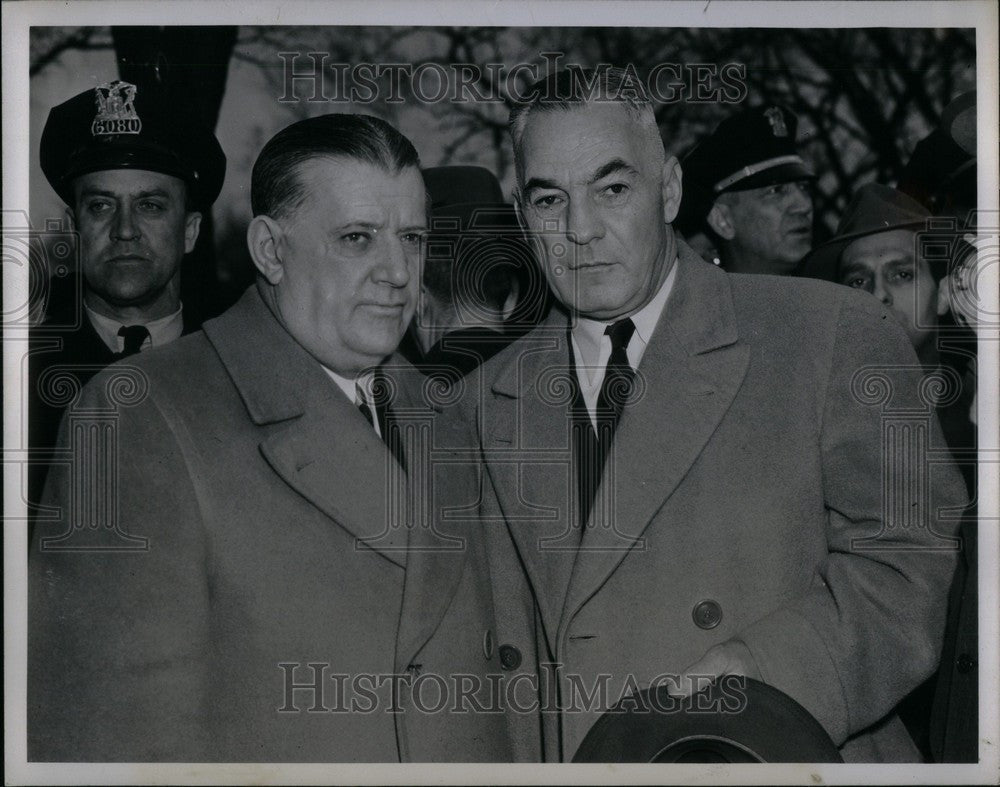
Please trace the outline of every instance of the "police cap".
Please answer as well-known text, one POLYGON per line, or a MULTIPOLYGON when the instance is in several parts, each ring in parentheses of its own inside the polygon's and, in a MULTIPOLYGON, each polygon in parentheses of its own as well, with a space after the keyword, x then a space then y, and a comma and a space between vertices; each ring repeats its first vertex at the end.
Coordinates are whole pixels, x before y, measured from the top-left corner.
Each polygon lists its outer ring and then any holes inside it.
POLYGON ((41 138, 40 161, 43 172, 54 189, 68 205, 73 201, 72 183, 76 177, 92 172, 115 169, 141 169, 172 175, 186 181, 190 202, 194 207, 207 208, 215 201, 221 189, 226 167, 225 156, 213 132, 202 124, 191 107, 168 103, 162 92, 154 86, 138 85, 115 80, 88 90, 53 108, 50 112, 41 138))
POLYGON ((799 154, 796 146, 797 118, 791 110, 781 105, 766 105, 745 110, 722 121, 711 135, 689 152, 682 161, 684 197, 682 212, 689 221, 705 218, 716 197, 725 192, 747 190, 782 183, 816 179, 814 174, 799 154))

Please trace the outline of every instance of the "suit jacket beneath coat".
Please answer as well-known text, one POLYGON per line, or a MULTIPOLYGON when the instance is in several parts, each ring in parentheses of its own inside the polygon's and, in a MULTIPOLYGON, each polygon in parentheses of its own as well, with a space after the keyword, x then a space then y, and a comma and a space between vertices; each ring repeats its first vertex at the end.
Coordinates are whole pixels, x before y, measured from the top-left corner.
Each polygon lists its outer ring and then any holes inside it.
POLYGON ((470 376, 462 408, 475 427, 489 479, 481 505, 495 581, 503 591, 501 639, 538 644, 538 659, 561 665, 557 682, 562 713, 543 712, 545 759, 569 760, 602 710, 660 675, 677 675, 716 644, 735 638, 747 644, 765 681, 792 696, 822 723, 848 761, 910 760, 918 755, 892 708, 936 668, 949 583, 956 561, 954 534, 966 495, 933 416, 934 397, 904 333, 882 305, 865 293, 821 282, 723 273, 680 244, 675 286, 639 366, 637 399, 622 414, 588 528, 574 539, 575 478, 568 415, 572 393, 566 313, 560 311, 470 376), (538 628, 520 627, 534 609, 538 628))
POLYGON ((406 364, 389 377, 398 387, 394 410, 405 426, 409 480, 362 415, 274 318, 253 287, 234 307, 194 335, 112 366, 96 376, 70 408, 61 432, 61 460, 51 472, 44 495, 53 519, 39 522, 29 561, 29 759, 52 761, 290 761, 511 760, 503 715, 465 712, 472 700, 456 698, 457 675, 488 685, 487 673, 501 674, 494 645, 489 579, 480 540, 467 518, 443 518, 434 494, 447 485, 447 499, 475 510, 475 465, 450 461, 454 439, 429 405, 408 394, 404 376, 420 376, 406 364))

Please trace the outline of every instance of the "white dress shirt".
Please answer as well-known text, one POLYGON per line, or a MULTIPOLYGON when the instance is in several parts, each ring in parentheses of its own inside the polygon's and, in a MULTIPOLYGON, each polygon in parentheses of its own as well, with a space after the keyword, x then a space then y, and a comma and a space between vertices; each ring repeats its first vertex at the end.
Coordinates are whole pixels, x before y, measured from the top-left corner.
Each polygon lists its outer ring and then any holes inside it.
MULTIPOLYGON (((592 422, 596 428, 595 412, 608 361, 611 353, 611 338, 605 334, 606 328, 618 320, 600 321, 579 316, 571 332, 571 337, 577 376, 583 398, 592 422)), ((654 330, 659 321, 676 276, 677 265, 676 258, 667 276, 654 297, 631 318, 635 326, 635 331, 628 344, 626 352, 631 368, 637 369, 654 330)))
POLYGON ((85 304, 86 313, 99 337, 112 352, 119 353, 124 350, 124 338, 119 335, 119 329, 125 326, 142 325, 148 330, 149 336, 140 347, 140 352, 172 342, 183 334, 183 306, 179 307, 174 313, 148 322, 138 321, 126 323, 97 313, 85 304))
POLYGON ((374 404, 374 398, 372 394, 372 388, 374 373, 371 369, 354 378, 347 378, 340 375, 323 365, 324 371, 351 402, 358 406, 362 404, 357 392, 359 387, 365 392, 365 401, 372 416, 372 423, 377 434, 381 437, 379 421, 374 404))

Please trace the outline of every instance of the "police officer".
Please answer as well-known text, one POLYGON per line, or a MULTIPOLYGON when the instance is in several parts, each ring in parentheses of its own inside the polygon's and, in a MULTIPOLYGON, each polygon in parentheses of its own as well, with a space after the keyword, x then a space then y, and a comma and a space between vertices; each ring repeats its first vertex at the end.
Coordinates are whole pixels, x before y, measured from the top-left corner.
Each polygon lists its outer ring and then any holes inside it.
POLYGON ((723 121, 712 134, 689 153, 682 162, 684 191, 679 228, 693 239, 703 234, 717 252, 721 266, 729 272, 792 275, 811 247, 813 215, 811 184, 815 177, 795 147, 797 118, 789 109, 775 104, 746 110, 723 121))
MULTIPOLYGON (((155 86, 113 81, 88 90, 51 109, 40 142, 40 164, 49 183, 67 205, 66 217, 77 236, 81 286, 77 292, 53 292, 44 322, 34 331, 30 370, 30 446, 37 451, 51 447, 66 401, 59 391, 81 386, 102 367, 128 355, 163 345, 198 327, 185 313, 179 298, 182 257, 194 248, 203 214, 220 194, 227 160, 214 134, 199 122, 190 106, 167 105, 155 86)), ((29 500, 37 501, 43 474, 37 467, 29 475, 29 500)))

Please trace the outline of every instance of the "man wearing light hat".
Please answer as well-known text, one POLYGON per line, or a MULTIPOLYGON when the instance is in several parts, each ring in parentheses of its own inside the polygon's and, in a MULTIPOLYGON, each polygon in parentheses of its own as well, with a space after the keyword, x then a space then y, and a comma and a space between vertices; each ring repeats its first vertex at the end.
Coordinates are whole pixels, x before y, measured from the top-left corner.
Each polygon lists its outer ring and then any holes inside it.
POLYGON ((810 186, 815 177, 798 152, 795 144, 797 118, 789 109, 775 104, 746 110, 723 121, 712 134, 688 154, 682 163, 684 190, 681 212, 681 228, 689 233, 705 232, 715 243, 722 267, 729 272, 792 275, 811 247, 813 210, 810 186))
MULTIPOLYGON (((77 237, 82 290, 50 307, 46 321, 35 331, 31 368, 31 447, 41 450, 52 445, 65 403, 55 396, 56 378, 71 375, 81 387, 102 367, 129 355, 166 344, 199 327, 184 312, 180 299, 181 262, 198 238, 202 212, 211 206, 221 189, 227 162, 213 131, 204 127, 186 106, 167 106, 155 87, 114 80, 81 93, 50 110, 40 144, 40 164, 49 183, 67 205, 67 217, 77 237)), ((29 499, 37 501, 43 473, 31 472, 29 499)))
MULTIPOLYGON (((741 675, 787 694, 821 725, 846 762, 915 761, 918 753, 892 708, 934 670, 943 624, 944 591, 955 556, 926 538, 951 533, 934 520, 942 505, 962 505, 965 496, 956 469, 943 467, 915 499, 887 507, 883 498, 884 412, 876 396, 863 396, 872 369, 894 389, 894 407, 914 407, 922 377, 907 339, 881 304, 841 287, 783 277, 730 275, 701 260, 672 230, 683 191, 681 166, 665 152, 650 99, 624 68, 589 72, 560 71, 532 86, 510 119, 520 215, 558 302, 541 325, 485 363, 457 405, 475 426, 483 465, 480 507, 494 581, 513 622, 497 624, 501 640, 529 643, 561 712, 541 714, 545 759, 584 760, 585 741, 617 699, 628 703, 661 680, 672 697, 714 676, 741 675), (908 519, 929 498, 928 518, 908 519)), ((906 461, 891 468, 905 489, 923 465, 906 461)))
POLYGON ((375 116, 333 113, 300 120, 274 135, 255 159, 249 189, 253 214, 246 240, 258 277, 234 306, 190 336, 101 371, 83 389, 58 440, 61 454, 78 451, 79 436, 115 424, 114 450, 52 465, 43 498, 52 516, 38 522, 28 561, 28 757, 45 762, 315 762, 483 761, 521 758, 489 691, 503 691, 509 642, 494 639, 493 603, 477 519, 446 516, 442 501, 476 501, 476 465, 456 453, 469 443, 463 423, 436 418, 443 399, 394 353, 415 309, 429 212, 417 151, 397 129, 375 116))

